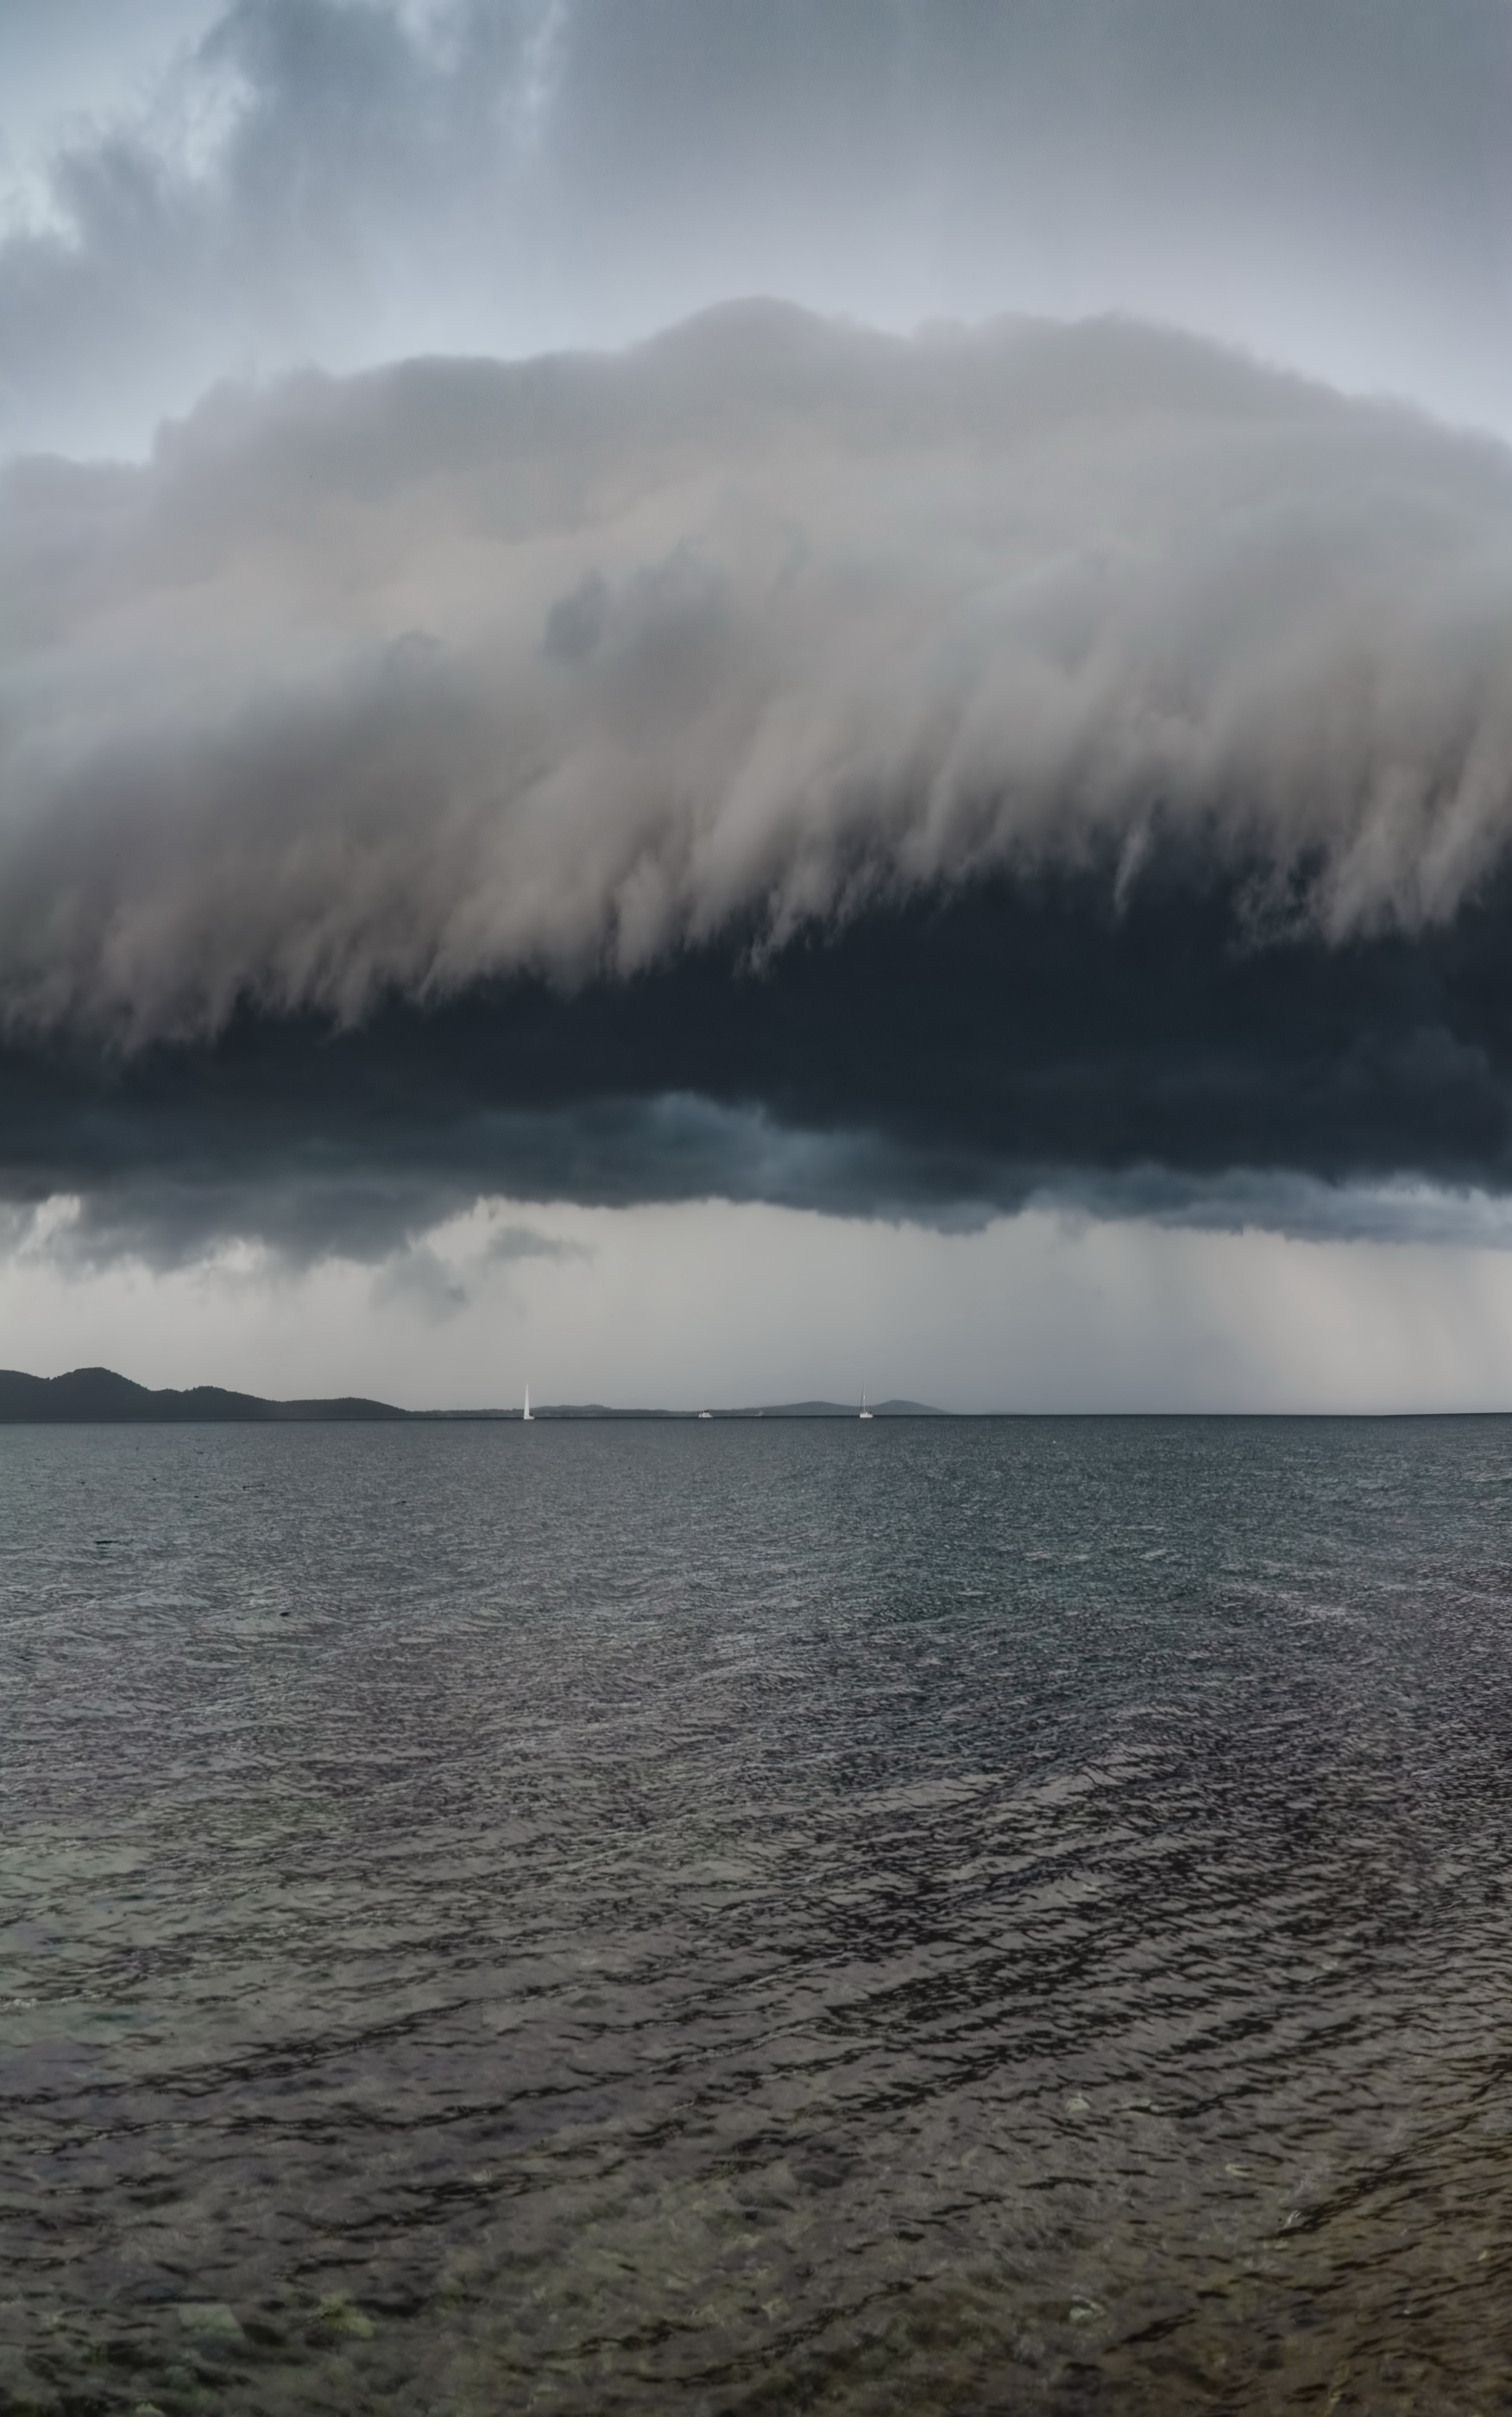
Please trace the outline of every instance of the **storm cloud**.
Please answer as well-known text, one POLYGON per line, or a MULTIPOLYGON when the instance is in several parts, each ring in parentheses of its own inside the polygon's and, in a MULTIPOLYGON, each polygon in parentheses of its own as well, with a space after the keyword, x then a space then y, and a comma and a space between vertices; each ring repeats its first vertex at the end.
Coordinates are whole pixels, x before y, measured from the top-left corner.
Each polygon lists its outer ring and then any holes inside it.
POLYGON ((0 102, 22 200, 0 252, 0 445, 132 449, 227 372, 309 361, 347 369, 417 351, 510 355, 635 338, 732 295, 764 291, 900 328, 945 311, 977 318, 1008 307, 1068 317, 1113 308, 1199 327, 1359 387, 1391 388, 1512 431, 1507 232, 1512 222, 1512 49, 1504 0, 238 0, 220 9, 182 0, 117 0, 109 42, 140 25, 137 71, 112 110, 76 65, 92 114, 18 124, 26 53, 83 48, 84 8, 22 11, 26 32, 0 51, 0 102))
POLYGON ((0 1180, 17 1202, 80 1194, 79 1245, 174 1256, 227 1232, 376 1254, 481 1194, 617 1202, 719 1195, 960 1223, 1040 1196, 1182 1220, 1349 1225, 1357 1189, 1420 1179, 1500 1192, 1512 1182, 1507 843, 1512 831, 1512 455, 1398 407, 1357 402, 1191 339, 1126 322, 1011 323, 900 341, 773 305, 742 305, 618 355, 446 363, 223 389, 162 436, 144 466, 18 463, 0 486, 0 570, 12 615, 0 702, 0 1180))

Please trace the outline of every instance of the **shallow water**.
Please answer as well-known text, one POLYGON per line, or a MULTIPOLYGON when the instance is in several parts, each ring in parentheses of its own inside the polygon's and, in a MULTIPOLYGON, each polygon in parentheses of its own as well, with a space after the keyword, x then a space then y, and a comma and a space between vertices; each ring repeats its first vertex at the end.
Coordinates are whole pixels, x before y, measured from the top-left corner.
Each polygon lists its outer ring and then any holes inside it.
POLYGON ((1512 1421, 1187 1421, 0 1431, 0 2409, 600 2417, 600 2412, 889 2412, 1479 2411, 1512 2407, 1512 1421))

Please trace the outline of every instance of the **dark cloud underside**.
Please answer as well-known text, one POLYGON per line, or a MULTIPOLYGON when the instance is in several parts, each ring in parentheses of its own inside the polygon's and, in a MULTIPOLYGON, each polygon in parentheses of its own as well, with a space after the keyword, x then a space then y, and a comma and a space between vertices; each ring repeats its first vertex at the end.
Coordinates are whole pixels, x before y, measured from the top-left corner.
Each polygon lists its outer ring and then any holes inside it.
POLYGON ((1108 874, 992 883, 861 919, 840 933, 794 943, 755 967, 733 942, 687 952, 663 968, 567 993, 536 980, 492 984, 430 1011, 390 1000, 355 1031, 312 1018, 240 1017, 213 1046, 155 1048, 128 1060, 10 1051, 0 1065, 4 1187, 16 1199, 79 1191, 89 1202, 76 1246, 174 1257, 234 1234, 258 1236, 301 1256, 334 1249, 373 1257, 484 1193, 620 1204, 716 1195, 951 1223, 1042 1196, 1195 1222, 1369 1230, 1371 1209, 1316 1191, 1410 1178, 1497 1190, 1512 1188, 1512 889, 1506 882, 1429 936, 1256 943, 1244 886, 1215 884, 1199 865, 1156 861, 1119 900, 1108 874))

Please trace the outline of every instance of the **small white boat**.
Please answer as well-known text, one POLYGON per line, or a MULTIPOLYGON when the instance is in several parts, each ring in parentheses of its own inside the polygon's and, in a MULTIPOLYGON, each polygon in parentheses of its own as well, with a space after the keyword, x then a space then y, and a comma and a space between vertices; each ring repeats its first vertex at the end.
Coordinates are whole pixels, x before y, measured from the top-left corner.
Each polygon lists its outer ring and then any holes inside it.
POLYGON ((865 1389, 863 1391, 859 1417, 863 1421, 870 1421, 874 1415, 867 1406, 865 1389))
POLYGON ((530 1397, 528 1381, 524 1390, 524 1402, 522 1413, 523 1421, 529 1422, 533 1421, 534 1415, 530 1406, 530 1397))
POLYGON ((697 1415, 700 1420, 712 1420, 714 1414, 706 1409, 700 1411, 697 1415))

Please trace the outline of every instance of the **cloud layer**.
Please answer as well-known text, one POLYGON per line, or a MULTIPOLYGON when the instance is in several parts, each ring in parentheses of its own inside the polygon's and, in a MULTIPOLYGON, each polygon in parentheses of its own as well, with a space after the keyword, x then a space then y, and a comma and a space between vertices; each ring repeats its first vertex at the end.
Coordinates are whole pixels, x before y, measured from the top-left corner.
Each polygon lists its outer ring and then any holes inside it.
POLYGON ((227 1230, 374 1251, 485 1192, 601 1201, 723 1194, 951 1219, 1052 1191, 1176 1215, 1285 1215, 1286 1180, 1511 1182, 1506 845, 1512 822, 1512 455, 1146 327, 1011 323, 904 342, 759 304, 712 313, 625 356, 440 363, 218 392, 136 467, 19 464, 0 482, 0 576, 10 617, 0 697, 0 1179, 17 1199, 80 1191, 100 1240, 172 1253, 227 1230))
POLYGON ((759 952, 874 906, 998 875, 1106 867, 1125 891, 1150 850, 1182 849, 1245 884, 1256 937, 1310 929, 1331 942, 1446 924, 1499 864, 1512 823, 1512 455, 1175 338, 1127 325, 1020 326, 900 342, 758 305, 713 314, 627 356, 519 365, 418 363, 363 377, 221 393, 166 436, 144 470, 20 464, 0 487, 0 570, 12 603, 0 741, 0 1011, 10 1029, 114 1035, 129 1042, 213 1036, 239 1007, 359 1019, 386 993, 433 1000, 497 976, 629 974, 738 930, 759 952))

